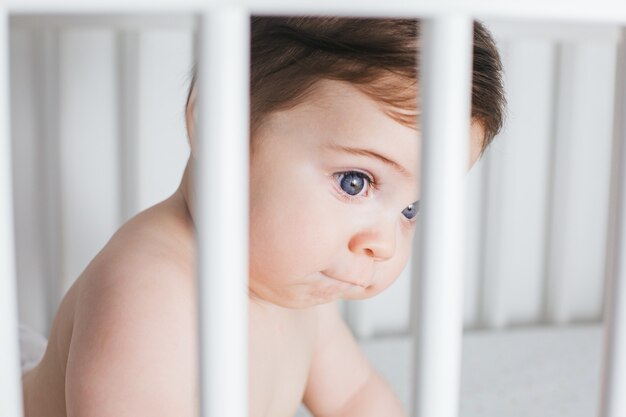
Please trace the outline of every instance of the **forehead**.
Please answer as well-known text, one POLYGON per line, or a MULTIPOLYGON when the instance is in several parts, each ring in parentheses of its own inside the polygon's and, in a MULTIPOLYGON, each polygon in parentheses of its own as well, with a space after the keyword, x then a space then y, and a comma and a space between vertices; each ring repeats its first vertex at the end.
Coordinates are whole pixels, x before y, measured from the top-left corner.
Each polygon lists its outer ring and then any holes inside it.
MULTIPOLYGON (((419 160, 421 156, 422 137, 419 130, 390 116, 385 104, 373 99, 357 87, 347 82, 330 80, 320 80, 291 108, 274 112, 266 116, 257 136, 267 136, 262 141, 281 138, 289 142, 276 143, 279 147, 296 145, 308 147, 310 152, 321 149, 356 148, 374 151, 400 166, 405 168, 413 179, 418 178, 419 160)), ((472 124, 470 139, 469 166, 471 167, 479 156, 484 135, 484 130, 478 122, 472 124)))
POLYGON ((374 138, 374 136, 380 139, 381 145, 392 145, 389 140, 401 134, 416 138, 420 135, 415 127, 400 123, 397 119, 390 117, 389 106, 383 102, 375 100, 369 95, 363 92, 361 88, 347 82, 322 79, 315 83, 305 96, 293 109, 292 116, 297 115, 325 121, 321 129, 325 129, 350 136, 360 135, 360 139, 374 138))
MULTIPOLYGON (((393 114, 401 114, 413 118, 417 118, 417 114, 414 107, 408 107, 404 109, 397 107, 392 107, 387 100, 379 99, 375 93, 375 89, 367 85, 353 84, 345 81, 341 81, 326 79, 320 79, 312 85, 294 107, 304 108, 309 107, 316 107, 322 109, 336 108, 348 109, 379 113, 381 117, 386 114, 387 118, 393 114)), ((415 123, 404 123, 409 127, 417 131, 415 123)), ((399 120, 392 116, 391 119, 399 120)), ((382 88, 382 85, 376 87, 382 88)), ((390 82, 386 83, 391 86, 390 82)))
POLYGON ((340 81, 322 80, 317 82, 297 104, 291 108, 269 115, 267 124, 272 133, 284 134, 306 146, 325 149, 354 148, 370 150, 380 154, 406 168, 415 179, 421 138, 417 130, 397 121, 386 112, 384 104, 376 101, 352 84, 340 81))

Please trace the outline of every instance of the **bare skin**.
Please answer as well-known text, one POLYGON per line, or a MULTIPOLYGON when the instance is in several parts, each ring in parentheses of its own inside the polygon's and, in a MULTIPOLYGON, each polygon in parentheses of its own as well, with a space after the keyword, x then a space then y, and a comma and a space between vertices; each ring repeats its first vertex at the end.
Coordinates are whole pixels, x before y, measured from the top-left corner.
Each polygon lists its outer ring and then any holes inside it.
MULTIPOLYGON (((180 236, 193 237, 181 192, 176 192, 172 197, 138 216, 120 229, 79 278, 65 297, 54 321, 46 353, 40 365, 26 374, 23 379, 26 416, 157 415, 196 416, 197 397, 194 392, 196 362, 195 303, 191 249, 180 236), (134 386, 133 400, 138 400, 134 412, 129 402, 107 410, 107 403, 121 394, 115 387, 109 387, 95 376, 130 379, 142 367, 154 367, 146 373, 157 379, 163 373, 172 377, 145 387, 134 386), (145 314, 158 320, 158 327, 144 331, 139 325, 145 318, 133 323, 132 314, 145 314), (171 409, 163 409, 165 391, 179 398, 169 398, 171 409), (150 348, 149 340, 158 341, 159 349, 150 348), (110 369, 115 362, 120 362, 120 369, 110 369), (95 409, 80 399, 89 399, 95 409), (177 365, 168 368, 168 361, 177 365), (133 271, 133 276, 127 275, 126 271, 133 271), (135 337, 144 339, 134 343, 135 337)), ((251 410, 257 410, 252 415, 284 416, 293 415, 301 400, 312 353, 316 321, 313 309, 303 310, 272 309, 250 301, 250 316, 251 410), (286 385, 278 384, 280 380, 287 381, 286 385)))
MULTIPOLYGON (((369 298, 391 285, 406 265, 415 228, 406 208, 418 199, 420 134, 388 117, 377 103, 347 83, 321 81, 307 101, 291 109, 271 114, 254 139, 257 145, 250 166, 250 242, 249 311, 250 417, 290 417, 302 401, 317 417, 381 416, 404 416, 401 404, 386 382, 372 368, 340 316, 335 300, 369 298), (405 167, 407 176, 377 158, 337 151, 337 147, 368 148, 405 167), (376 189, 355 175, 346 183, 346 171, 376 177, 376 189), (345 184, 360 188, 358 193, 345 199, 345 184)), ((23 377, 26 417, 195 416, 198 410, 194 219, 192 177, 195 149, 193 99, 186 115, 193 153, 178 190, 170 198, 143 212, 124 225, 94 259, 65 296, 53 323, 46 353, 41 363, 23 377)), ((482 131, 476 124, 471 130, 470 168, 479 156, 482 131)))

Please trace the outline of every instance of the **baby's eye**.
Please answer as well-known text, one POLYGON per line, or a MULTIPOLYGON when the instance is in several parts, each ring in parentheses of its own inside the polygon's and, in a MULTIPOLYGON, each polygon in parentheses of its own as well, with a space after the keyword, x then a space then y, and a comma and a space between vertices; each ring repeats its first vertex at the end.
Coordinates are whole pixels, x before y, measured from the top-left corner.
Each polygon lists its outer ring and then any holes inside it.
POLYGON ((412 220, 418 214, 419 210, 419 201, 416 201, 405 208, 402 212, 407 218, 407 219, 412 220))
MULTIPOLYGON (((377 184, 376 181, 366 174, 358 171, 348 171, 335 174, 335 176, 338 180, 341 188, 347 195, 343 197, 351 200, 357 197, 365 189, 370 187, 374 188, 377 184)), ((409 220, 413 220, 419 212, 419 199, 405 208, 401 213, 409 220)))
POLYGON ((363 189, 365 189, 375 184, 374 180, 367 175, 363 173, 356 171, 350 171, 346 172, 343 172, 335 175, 338 177, 340 186, 343 191, 347 194, 352 197, 359 195, 363 189))

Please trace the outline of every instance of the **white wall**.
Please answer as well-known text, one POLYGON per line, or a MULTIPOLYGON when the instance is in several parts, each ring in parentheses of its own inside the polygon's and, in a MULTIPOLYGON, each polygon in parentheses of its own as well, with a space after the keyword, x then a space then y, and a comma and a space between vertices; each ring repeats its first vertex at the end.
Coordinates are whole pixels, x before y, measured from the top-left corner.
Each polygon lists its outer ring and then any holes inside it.
MULTIPOLYGON (((61 295, 127 216, 166 197, 176 188, 188 154, 183 113, 192 60, 191 26, 184 23, 153 29, 146 25, 119 25, 120 21, 112 21, 113 29, 100 21, 95 27, 29 25, 23 17, 11 30, 11 73, 16 200, 20 320, 45 332, 61 295), (125 183, 131 192, 121 193, 125 183)), ((615 36, 611 28, 520 24, 492 22, 503 56, 509 109, 506 129, 468 175, 468 267, 465 279, 465 325, 470 328, 600 319, 605 267, 605 247, 608 217, 615 36)), ((345 303, 348 320, 360 336, 405 331, 408 322, 410 277, 408 267, 397 282, 380 296, 361 302, 345 303)))

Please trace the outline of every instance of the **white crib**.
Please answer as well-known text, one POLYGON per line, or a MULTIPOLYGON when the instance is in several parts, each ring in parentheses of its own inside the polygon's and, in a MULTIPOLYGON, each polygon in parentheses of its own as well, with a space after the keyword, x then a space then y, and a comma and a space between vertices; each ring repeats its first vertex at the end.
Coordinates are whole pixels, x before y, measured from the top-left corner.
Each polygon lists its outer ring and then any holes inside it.
MULTIPOLYGON (((361 303, 346 305, 346 314, 367 353, 391 382, 413 416, 463 416, 512 415, 551 415, 584 416, 596 409, 601 417, 626 416, 626 401, 615 394, 624 391, 624 332, 623 286, 619 286, 622 232, 622 143, 625 138, 626 59, 623 33, 617 26, 626 22, 626 8, 611 2, 588 4, 581 2, 553 6, 536 2, 526 4, 475 2, 471 5, 448 1, 429 4, 321 2, 291 4, 274 1, 233 6, 221 4, 204 5, 192 2, 165 3, 157 16, 135 18, 153 10, 137 1, 92 5, 76 2, 43 3, 20 0, 0 7, 0 97, 0 124, 2 128, 0 203, 2 230, 12 230, 14 223, 10 154, 8 90, 8 15, 21 27, 53 21, 66 26, 116 24, 122 29, 158 26, 199 28, 196 54, 201 58, 202 77, 217 104, 201 103, 201 114, 212 130, 200 134, 240 138, 232 149, 203 149, 204 158, 215 157, 215 161, 200 165, 217 171, 201 173, 204 178, 217 177, 217 172, 246 187, 247 170, 242 157, 247 151, 246 115, 239 110, 247 107, 247 19, 250 13, 313 13, 420 16, 426 18, 431 31, 426 43, 431 49, 424 77, 441 93, 436 99, 425 95, 425 130, 433 140, 432 150, 427 148, 423 170, 425 197, 431 204, 423 208, 430 235, 421 234, 413 257, 422 269, 412 272, 408 268, 398 292, 408 293, 410 277, 420 277, 420 288, 414 288, 411 305, 422 309, 410 312, 416 344, 402 331, 409 323, 391 325, 392 338, 372 337, 391 332, 370 318, 361 303), (569 41, 592 38, 617 45, 614 126, 603 126, 604 152, 616 158, 612 186, 610 168, 604 172, 605 184, 586 207, 604 205, 597 211, 606 214, 609 235, 594 234, 591 248, 607 239, 609 250, 592 254, 598 275, 592 290, 601 297, 605 259, 607 277, 603 372, 600 376, 602 302, 577 310, 567 294, 568 283, 564 278, 581 266, 567 258, 577 251, 566 244, 589 231, 569 228, 567 221, 551 221, 551 241, 545 242, 542 235, 526 233, 527 242, 543 242, 533 254, 548 252, 558 261, 547 263, 535 259, 534 266, 547 265, 545 286, 534 312, 513 312, 503 304, 501 276, 517 277, 529 271, 517 271, 506 256, 500 263, 476 264, 467 239, 483 240, 480 223, 467 231, 464 221, 489 210, 506 213, 500 201, 516 202, 505 195, 495 194, 464 202, 465 131, 439 131, 440 127, 462 126, 470 109, 450 105, 463 102, 469 91, 468 64, 470 16, 489 18, 497 34, 504 38, 523 34, 569 41), (539 328, 495 332, 477 331, 466 334, 462 340, 463 315, 466 329, 500 329, 516 323, 564 324, 589 320, 596 324, 550 330, 539 328), (507 388, 530 393, 527 413, 520 407, 507 409, 502 397, 507 388), (534 367, 515 380, 512 365, 527 363, 532 356, 534 367), (476 286, 478 295, 463 302, 463 282, 476 286), (599 394, 586 397, 582 406, 567 395, 592 390, 599 394), (202 65, 202 57, 219 56, 224 67, 202 65), (444 112, 451 112, 459 123, 438 123, 444 112), (492 360, 496 352, 509 352, 509 361, 492 360), (234 42, 225 46, 216 41, 227 32, 234 42), (564 356, 561 349, 575 344, 580 351, 564 356), (430 182, 435 178, 449 178, 445 187, 430 182), (62 13, 56 20, 32 15, 62 13), (492 402, 504 408, 485 410, 484 405, 492 402), (594 23, 581 32, 578 22, 594 23), (536 19, 541 25, 534 27, 523 20, 536 19), (122 13, 103 20, 103 13, 122 13), (532 345, 526 350, 518 350, 521 343, 532 345), (498 392, 489 386, 499 381, 498 392), (560 24, 546 25, 547 18, 560 24), (553 396, 551 404, 541 403, 553 396), (576 380, 571 387, 562 385, 576 380)), ((239 219, 247 218, 247 195, 227 196, 227 192, 214 189, 224 207, 214 207, 202 199, 200 203, 212 214, 199 227, 201 249, 221 255, 201 257, 200 272, 201 294, 220 294, 219 300, 204 299, 214 310, 202 312, 203 336, 224 342, 222 346, 204 345, 203 373, 219 378, 220 372, 237 376, 228 387, 203 380, 203 415, 247 416, 246 393, 246 341, 247 311, 238 289, 246 283, 247 267, 239 260, 247 258, 247 225, 239 219), (232 288, 208 288, 215 283, 209 278, 237 264, 241 280, 232 288), (227 314, 240 325, 235 333, 209 320, 227 314), (229 231, 212 237, 206 233, 230 222, 229 231), (220 224, 208 224, 219 217, 220 224)), ((5 373, 0 380, 0 416, 18 416, 22 412, 18 369, 15 261, 20 259, 11 233, 3 233, 0 243, 0 361, 5 373)), ((112 225, 134 213, 143 203, 137 200, 139 173, 131 169, 132 161, 120 161, 120 172, 130 186, 120 188, 120 199, 111 204, 120 209, 110 221, 112 225)), ((577 174, 569 170, 581 157, 562 139, 541 148, 540 156, 558 155, 552 175, 562 179, 577 174)), ((548 134, 535 138, 538 145, 550 135, 569 138, 578 121, 575 106, 552 106, 557 125, 550 125, 548 134)), ((124 154, 136 159, 139 150, 132 145, 137 126, 122 117, 109 123, 121 126, 119 135, 129 146, 124 154)), ((512 228, 487 228, 487 252, 498 254, 508 235, 516 231, 512 228)), ((565 206, 576 199, 574 191, 556 189, 559 196, 549 203, 552 218, 569 211, 565 206)), ((546 68, 555 73, 580 58, 569 43, 560 43, 557 64, 546 68)), ((513 162, 516 148, 503 146, 481 169, 492 170, 513 162)), ((567 84, 575 81, 576 74, 569 73, 570 78, 560 79, 555 102, 576 103, 567 84)), ((118 39, 120 53, 135 54, 138 43, 130 30, 118 39)), ((128 87, 136 84, 132 59, 121 59, 120 72, 128 87)), ((69 282, 59 282, 49 299, 42 299, 49 316, 69 282)), ((119 105, 126 105, 138 96, 127 87, 119 105)), ((475 181, 475 186, 504 191, 504 186, 475 181)), ((58 182, 59 166, 49 168, 50 182, 58 182)), ((58 138, 46 137, 50 150, 59 145, 58 138)), ((47 256, 47 263, 64 257, 62 252, 47 256)), ((55 275, 66 277, 57 264, 55 275)), ((48 230, 50 242, 55 238, 55 230, 48 230)), ((546 176, 537 174, 537 185, 546 176)), ((515 52, 507 57, 515 64, 515 52)), ((48 78, 60 76, 46 71, 48 78)), ((44 123, 60 123, 51 118, 44 123)))

